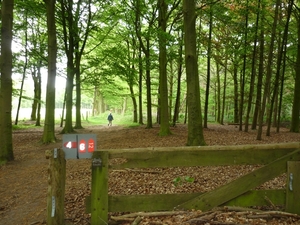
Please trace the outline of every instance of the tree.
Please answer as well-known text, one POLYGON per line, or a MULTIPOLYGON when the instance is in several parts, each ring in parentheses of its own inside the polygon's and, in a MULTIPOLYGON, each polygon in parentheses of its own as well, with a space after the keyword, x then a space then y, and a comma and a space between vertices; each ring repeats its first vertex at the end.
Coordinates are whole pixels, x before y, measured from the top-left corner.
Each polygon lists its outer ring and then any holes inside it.
POLYGON ((239 117, 239 130, 242 131, 243 117, 243 110, 245 87, 246 66, 247 57, 248 33, 248 20, 249 16, 248 9, 249 6, 248 5, 249 0, 247 0, 246 3, 246 8, 245 23, 245 27, 244 46, 243 63, 243 67, 240 80, 240 91, 241 95, 240 98, 239 117))
POLYGON ((81 105, 81 97, 80 64, 83 53, 89 33, 90 29, 91 21, 91 0, 86 3, 81 0, 76 2, 72 0, 68 1, 64 0, 59 0, 60 2, 61 21, 63 32, 63 36, 64 48, 67 59, 67 65, 66 94, 66 116, 65 125, 63 129, 62 133, 70 133, 74 132, 72 124, 73 95, 74 82, 74 78, 76 77, 76 121, 75 128, 82 128, 81 121, 81 115, 80 111, 81 105), (88 12, 85 12, 82 8, 87 8, 88 12), (82 21, 86 16, 86 20, 84 22, 82 21), (81 36, 82 32, 84 34, 81 36), (82 25, 85 24, 86 26, 82 25))
POLYGON ((150 13, 150 17, 147 17, 148 26, 144 35, 142 35, 142 21, 143 23, 141 12, 145 10, 141 8, 145 6, 143 5, 142 5, 140 0, 135 0, 135 29, 137 37, 138 38, 140 47, 143 52, 145 56, 146 66, 146 73, 147 101, 147 123, 146 127, 148 128, 152 128, 153 127, 152 120, 152 113, 151 82, 151 57, 150 59, 151 54, 150 50, 151 50, 150 46, 151 38, 151 32, 153 28, 156 19, 157 19, 156 15, 157 7, 152 8, 150 13))
POLYGON ((300 100, 299 102, 300 96, 300 13, 300 8, 297 7, 296 17, 298 26, 297 31, 298 36, 297 41, 298 41, 297 48, 297 57, 295 67, 295 72, 294 89, 293 106, 292 111, 292 115, 290 131, 292 132, 299 133, 300 119, 299 120, 300 108, 300 100))
POLYGON ((288 6, 287 15, 287 19, 284 30, 282 41, 278 54, 277 61, 277 66, 275 79, 273 93, 270 105, 270 107, 267 124, 267 131, 266 135, 269 136, 270 136, 271 123, 272 119, 272 115, 275 102, 277 100, 278 96, 279 83, 280 73, 282 66, 281 66, 284 53, 284 50, 287 43, 288 34, 288 30, 289 26, 290 18, 292 12, 292 8, 294 4, 294 0, 290 0, 288 6))
POLYGON ((167 76, 167 52, 166 47, 167 39, 166 35, 167 17, 167 8, 168 6, 165 0, 158 0, 159 15, 158 19, 159 27, 159 53, 159 76, 160 84, 159 82, 160 94, 160 130, 159 135, 161 136, 165 136, 170 134, 171 133, 169 125, 168 108, 168 99, 167 76))
MULTIPOLYGON (((264 29, 260 29, 259 40, 259 56, 258 75, 256 89, 256 94, 255 107, 253 115, 252 124, 251 129, 254 130, 256 129, 258 120, 259 114, 261 108, 262 92, 263 79, 264 67, 264 63, 265 35, 264 29)), ((262 8, 262 12, 260 22, 260 27, 263 28, 264 22, 264 12, 265 4, 261 4, 262 8)))
POLYGON ((280 0, 277 0, 276 2, 274 19, 273 22, 271 34, 271 38, 269 50, 269 53, 267 61, 267 66, 266 77, 264 87, 265 85, 264 91, 263 98, 260 110, 259 117, 259 127, 257 135, 257 140, 261 140, 262 130, 263 123, 263 119, 267 102, 267 98, 269 97, 270 89, 270 85, 272 73, 273 58, 274 52, 273 53, 275 40, 276 35, 276 31, 278 20, 278 14, 280 2, 280 0))
POLYGON ((1 69, 0 102, 0 129, 1 133, 0 138, 0 163, 14 160, 13 148, 12 137, 12 116, 11 118, 12 106, 11 104, 12 100, 12 52, 11 48, 12 44, 12 36, 13 16, 14 0, 2 0, 1 19, 2 24, 1 31, 1 69))
POLYGON ((195 6, 196 2, 194 1, 184 0, 183 3, 184 25, 184 32, 185 54, 186 71, 187 79, 187 88, 188 110, 188 136, 187 145, 192 146, 205 145, 202 124, 202 120, 200 98, 200 94, 199 79, 197 58, 196 51, 196 38, 195 19, 196 21, 195 6))
POLYGON ((26 72, 28 65, 28 26, 27 28, 28 20, 28 13, 26 10, 24 17, 25 15, 24 27, 25 25, 25 56, 24 54, 25 60, 24 65, 22 78, 20 91, 18 104, 16 116, 15 121, 15 125, 19 124, 18 123, 19 113, 21 105, 22 97, 23 97, 23 93, 24 81, 26 77, 26 72))
POLYGON ((48 75, 47 79, 46 102, 46 107, 44 127, 43 138, 43 143, 48 143, 56 141, 55 132, 55 92, 56 70, 57 46, 56 32, 55 15, 55 0, 45 0, 46 7, 47 13, 47 18, 48 40, 48 75))
POLYGON ((208 40, 207 59, 207 68, 206 87, 205 98, 204 117, 204 128, 207 128, 208 115, 208 111, 209 95, 210 89, 211 71, 211 67, 212 49, 212 39, 213 21, 213 9, 211 4, 209 12, 209 35, 208 40))
POLYGON ((173 118, 173 122, 172 125, 175 126, 177 121, 179 117, 180 98, 181 92, 181 79, 183 71, 182 72, 183 62, 183 31, 183 27, 181 27, 178 32, 178 37, 179 41, 178 52, 177 65, 178 63, 177 76, 177 88, 175 102, 173 118))
POLYGON ((73 98, 74 78, 76 71, 74 60, 74 55, 76 42, 80 40, 78 40, 77 26, 76 22, 79 19, 75 17, 79 15, 78 9, 81 1, 78 1, 77 9, 77 13, 73 13, 73 7, 74 5, 73 0, 67 1, 63 0, 59 0, 60 4, 63 33, 64 43, 64 49, 66 54, 67 60, 67 67, 66 92, 65 96, 66 98, 66 114, 65 125, 63 129, 62 133, 73 133, 72 118, 73 98))
POLYGON ((256 63, 257 49, 257 45, 258 33, 260 14, 260 10, 261 0, 258 0, 257 12, 256 21, 254 41, 253 45, 255 46, 253 48, 251 70, 250 88, 249 92, 247 109, 246 113, 245 126, 245 132, 248 132, 249 122, 250 113, 252 105, 252 100, 254 91, 254 87, 256 71, 255 67, 256 63))

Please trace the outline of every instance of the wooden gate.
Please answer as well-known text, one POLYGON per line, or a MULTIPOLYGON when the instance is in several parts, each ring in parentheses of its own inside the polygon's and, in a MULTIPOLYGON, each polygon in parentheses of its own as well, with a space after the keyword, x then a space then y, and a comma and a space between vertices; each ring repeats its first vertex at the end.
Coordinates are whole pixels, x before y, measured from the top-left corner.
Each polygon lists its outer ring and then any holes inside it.
POLYGON ((94 152, 92 162, 92 191, 91 196, 87 198, 86 203, 87 212, 91 212, 91 225, 107 224, 108 218, 108 212, 119 212, 158 211, 167 211, 177 209, 183 209, 187 210, 198 209, 205 211, 218 206, 227 205, 244 206, 242 207, 252 206, 267 205, 266 198, 275 204, 285 206, 286 212, 296 213, 300 215, 299 201, 300 197, 300 143, 285 143, 281 144, 254 145, 232 146, 179 147, 126 149, 104 150, 94 152), (259 165, 263 165, 258 169, 247 174, 223 186, 219 187, 214 190, 204 193, 172 194, 142 195, 130 195, 126 196, 116 195, 108 195, 108 173, 110 169, 137 168, 181 167, 204 166, 247 165, 259 165), (285 190, 253 190, 258 186, 284 173, 287 172, 287 186, 285 190), (124 163, 112 165, 108 163, 110 159, 115 159, 118 158, 124 159, 124 163))

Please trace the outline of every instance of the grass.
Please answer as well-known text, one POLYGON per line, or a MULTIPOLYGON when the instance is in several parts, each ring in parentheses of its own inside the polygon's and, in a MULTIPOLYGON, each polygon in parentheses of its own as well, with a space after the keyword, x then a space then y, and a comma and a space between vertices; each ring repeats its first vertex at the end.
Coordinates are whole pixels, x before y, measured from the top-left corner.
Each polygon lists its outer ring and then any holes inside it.
MULTIPOLYGON (((132 120, 133 120, 131 115, 127 115, 123 116, 116 114, 112 115, 114 116, 113 125, 116 125, 128 127, 135 127, 140 125, 137 123, 132 122, 132 120)), ((89 117, 88 120, 86 120, 82 121, 83 126, 86 125, 86 126, 93 125, 104 125, 108 124, 107 118, 107 114, 103 113, 105 114, 100 114, 99 116, 89 117)))
MULTIPOLYGON (((101 125, 107 125, 108 123, 107 119, 107 115, 108 114, 104 113, 99 115, 82 119, 82 125, 83 127, 101 125)), ((128 115, 122 116, 117 114, 113 114, 114 117, 113 124, 114 125, 122 126, 127 127, 132 127, 141 126, 139 125, 141 124, 132 122, 132 115, 128 115)), ((19 125, 13 125, 13 130, 18 130, 31 128, 41 128, 35 126, 35 121, 24 120, 20 120, 18 124, 19 125)), ((56 119, 55 123, 56 125, 60 125, 61 121, 60 119, 56 119)), ((43 126, 45 121, 41 121, 41 126, 43 126)), ((73 123, 75 123, 75 118, 73 118, 73 123)))

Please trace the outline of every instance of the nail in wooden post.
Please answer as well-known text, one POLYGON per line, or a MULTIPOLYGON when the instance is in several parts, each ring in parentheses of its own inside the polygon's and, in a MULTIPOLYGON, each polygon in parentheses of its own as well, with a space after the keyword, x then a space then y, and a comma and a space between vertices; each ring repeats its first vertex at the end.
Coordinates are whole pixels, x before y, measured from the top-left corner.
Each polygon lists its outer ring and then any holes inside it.
POLYGON ((48 182, 47 205, 47 225, 60 225, 64 224, 64 207, 65 191, 66 169, 66 162, 64 153, 62 149, 56 149, 52 150, 46 150, 46 158, 49 159, 48 176, 48 182))
POLYGON ((98 154, 94 154, 92 161, 92 170, 91 203, 91 225, 108 225, 108 151, 100 151, 96 153, 98 154))
POLYGON ((286 211, 290 213, 294 213, 300 215, 300 201, 299 203, 300 195, 300 161, 289 161, 287 164, 287 178, 288 176, 287 182, 286 201, 286 211))

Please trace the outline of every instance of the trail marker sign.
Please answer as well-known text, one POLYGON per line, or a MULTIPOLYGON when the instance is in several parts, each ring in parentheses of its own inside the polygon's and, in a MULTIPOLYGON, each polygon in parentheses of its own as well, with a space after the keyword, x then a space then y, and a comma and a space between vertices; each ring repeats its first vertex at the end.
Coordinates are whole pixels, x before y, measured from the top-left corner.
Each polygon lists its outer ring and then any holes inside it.
POLYGON ((96 134, 64 134, 63 137, 63 150, 65 154, 65 158, 68 159, 72 159, 91 158, 94 151, 96 150, 97 142, 96 134))

